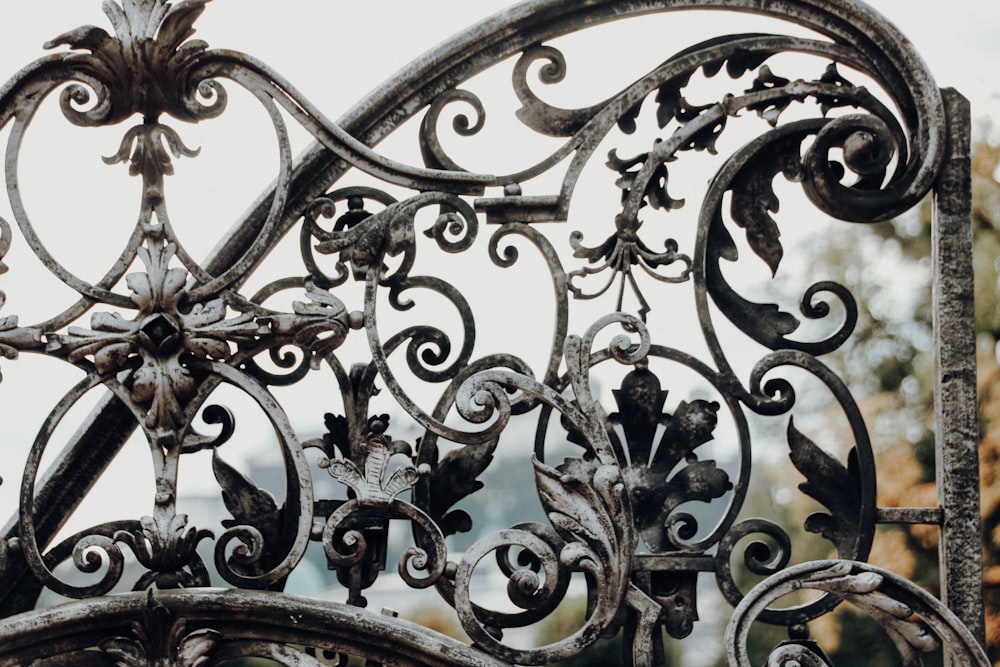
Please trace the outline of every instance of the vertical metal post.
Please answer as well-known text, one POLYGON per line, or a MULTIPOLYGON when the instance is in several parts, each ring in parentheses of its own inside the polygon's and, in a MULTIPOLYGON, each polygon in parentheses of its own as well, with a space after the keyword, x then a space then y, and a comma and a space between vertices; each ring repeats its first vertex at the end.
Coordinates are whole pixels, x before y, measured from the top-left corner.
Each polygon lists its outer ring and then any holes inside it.
POLYGON ((969 102, 954 89, 944 89, 942 93, 948 122, 948 154, 934 191, 932 225, 934 278, 933 309, 936 358, 935 417, 938 494, 943 516, 940 539, 941 594, 943 600, 967 626, 980 643, 985 644, 982 587, 982 542, 979 497, 978 433, 971 211, 970 112, 969 102))

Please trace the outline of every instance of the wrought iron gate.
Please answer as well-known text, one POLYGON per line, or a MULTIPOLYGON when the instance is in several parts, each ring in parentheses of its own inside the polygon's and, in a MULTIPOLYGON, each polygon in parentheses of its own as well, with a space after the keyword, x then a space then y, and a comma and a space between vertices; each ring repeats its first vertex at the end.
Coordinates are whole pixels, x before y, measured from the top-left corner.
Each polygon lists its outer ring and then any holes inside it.
MULTIPOLYGON (((0 91, 0 122, 7 131, 6 180, 14 226, 0 220, 0 255, 23 243, 78 300, 29 322, 8 306, 0 330, 6 369, 32 354, 60 360, 83 373, 39 426, 21 475, 18 512, 0 543, 0 665, 222 665, 249 656, 291 665, 346 664, 350 655, 375 663, 446 665, 548 664, 589 652, 601 637, 622 636, 624 663, 649 666, 667 661, 663 640, 692 634, 708 581, 728 620, 723 641, 728 664, 747 666, 748 632, 757 623, 789 628, 768 665, 826 665, 808 624, 848 602, 880 623, 909 666, 943 645, 953 665, 983 664, 969 210, 968 108, 959 94, 938 88, 907 40, 865 6, 846 0, 532 0, 483 22, 414 62, 333 123, 287 81, 250 55, 211 47, 191 36, 208 0, 104 0, 111 31, 88 25, 61 35, 0 91), (848 288, 824 279, 800 285, 798 310, 758 299, 731 267, 753 263, 781 280, 784 249, 775 214, 790 185, 822 217, 863 223, 891 219, 933 194, 938 505, 931 507, 880 507, 873 445, 852 390, 827 362, 852 335, 859 307, 848 288), (119 128, 120 147, 104 162, 123 165, 142 184, 138 219, 121 239, 117 260, 95 280, 79 276, 44 243, 50 221, 31 218, 19 179, 19 156, 41 110, 55 104, 74 127, 119 128), (263 108, 276 136, 275 183, 205 261, 198 261, 167 211, 176 162, 197 159, 184 134, 194 124, 223 122, 234 90, 263 108), (562 109, 536 93, 571 72, 558 39, 602 24, 684 9, 732 10, 795 25, 786 34, 736 33, 685 46, 600 102, 562 109), (146 442, 154 464, 153 506, 65 535, 66 521, 122 450, 146 442), (461 146, 487 127, 485 103, 463 85, 491 67, 510 70, 522 128, 537 134, 540 149, 502 140, 477 160, 517 165, 501 176, 468 167, 461 146), (928 524, 941 530, 941 599, 866 560, 882 524, 928 524), (416 624, 363 609, 367 589, 389 576, 448 604, 472 643, 462 644, 416 624), (265 490, 228 461, 241 416, 216 403, 222 388, 249 401, 281 455, 280 489, 265 490), (524 480, 506 480, 490 502, 536 492, 545 518, 497 528, 463 510, 498 460, 523 460, 524 480), (790 525, 748 513, 759 467, 783 466, 818 510, 790 525), (184 510, 182 465, 210 465, 228 516, 218 528, 199 525, 184 510), (348 605, 283 593, 311 546, 320 550, 348 605), (576 627, 542 646, 522 641, 516 632, 558 612, 578 591, 585 599, 576 627), (791 415, 836 411, 851 442, 842 453, 829 451, 791 415), (416 128, 422 166, 391 159, 371 147, 408 121, 416 128), (250 287, 282 240, 299 235, 299 265, 283 277, 250 287), (285 389, 312 381, 326 405, 309 423, 291 417, 285 389), (713 171, 697 205, 675 197, 687 164, 700 161, 713 171), (831 559, 801 562, 790 535, 803 529, 824 541, 831 559), (317 143, 294 161, 288 125, 301 125, 317 143), (57 436, 85 398, 96 405, 62 442, 57 436), (389 573, 391 535, 407 530, 408 544, 389 573), (506 601, 496 605, 483 571, 498 573, 506 601), (51 593, 77 601, 39 605, 51 593), (821 328, 794 333, 806 319, 821 328), (785 455, 772 456, 779 432, 785 455), (688 307, 694 326, 679 326, 688 307)), ((7 295, 30 289, 12 263, 2 285, 7 295)))

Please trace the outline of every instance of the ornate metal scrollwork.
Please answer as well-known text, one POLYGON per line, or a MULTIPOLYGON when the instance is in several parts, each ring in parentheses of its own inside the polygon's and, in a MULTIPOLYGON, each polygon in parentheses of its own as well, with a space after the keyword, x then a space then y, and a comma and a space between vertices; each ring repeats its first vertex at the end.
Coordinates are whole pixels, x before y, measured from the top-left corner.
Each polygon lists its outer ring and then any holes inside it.
MULTIPOLYGON (((904 664, 921 665, 920 654, 938 650, 943 644, 947 644, 953 655, 964 664, 985 666, 989 663, 982 648, 956 616, 938 600, 921 588, 899 576, 868 564, 848 561, 814 561, 792 567, 763 581, 737 608, 726 630, 726 656, 729 664, 740 667, 749 667, 746 644, 749 628, 757 614, 782 597, 798 590, 819 590, 848 602, 877 621, 894 643, 904 664)), ((830 667, 828 659, 813 641, 792 639, 769 654, 767 665, 777 667, 804 665, 812 667, 830 667)))
MULTIPOLYGON (((535 71, 543 87, 561 83, 571 67, 557 40, 569 31, 621 17, 689 7, 683 0, 532 1, 455 39, 335 124, 285 80, 255 58, 190 38, 208 0, 106 0, 113 33, 90 25, 59 35, 46 48, 68 47, 30 65, 0 90, 0 125, 8 128, 7 191, 19 235, 0 219, 0 259, 22 239, 50 273, 79 296, 76 304, 27 326, 13 313, 0 318, 0 355, 40 354, 72 364, 85 375, 50 412, 31 447, 22 477, 17 526, 0 544, 1 609, 30 614, 0 622, 0 664, 222 664, 239 657, 259 657, 290 665, 346 664, 348 655, 384 660, 393 652, 372 639, 390 631, 399 654, 420 664, 548 664, 578 655, 603 637, 622 636, 629 666, 663 662, 663 633, 680 640, 697 628, 703 572, 735 612, 726 641, 729 664, 746 666, 746 626, 751 620, 787 627, 799 635, 772 653, 768 664, 828 665, 800 628, 847 600, 884 624, 908 664, 931 642, 910 616, 920 612, 938 637, 984 664, 973 639, 939 601, 866 564, 879 520, 873 448, 856 398, 823 357, 843 347, 857 325, 859 306, 848 288, 826 279, 801 287, 797 314, 749 295, 729 269, 749 259, 777 280, 784 259, 777 178, 796 186, 821 214, 860 223, 888 219, 920 202, 939 174, 945 151, 940 94, 908 43, 854 2, 707 0, 704 8, 749 11, 798 23, 813 35, 737 34, 692 44, 593 105, 568 110, 545 101, 529 81, 535 71), (19 192, 19 152, 37 112, 54 95, 72 125, 110 127, 131 121, 106 165, 124 164, 141 182, 140 211, 117 260, 96 282, 77 277, 46 248, 19 192), (165 189, 176 159, 199 159, 183 138, 189 124, 225 118, 231 88, 245 90, 270 120, 279 150, 274 183, 230 245, 197 262, 169 217, 165 189), (63 419, 91 392, 106 394, 100 410, 123 415, 119 447, 135 428, 150 448, 155 482, 152 514, 99 524, 54 543, 55 530, 37 516, 44 488, 42 465, 63 419), (450 150, 486 132, 488 103, 465 87, 467 78, 510 57, 520 125, 555 142, 549 154, 504 175, 468 171, 450 150), (789 525, 747 514, 752 470, 760 462, 750 423, 759 416, 788 442, 788 468, 804 497, 824 507, 799 521, 839 560, 801 566, 789 525), (411 530, 395 571, 407 588, 443 598, 474 645, 465 648, 361 611, 390 558, 389 534, 402 524, 411 530), (543 516, 486 532, 462 504, 479 492, 497 459, 530 454, 532 490, 543 516), (243 474, 229 457, 239 416, 214 401, 220 386, 237 393, 262 415, 281 457, 284 499, 243 474), (211 531, 179 511, 179 467, 207 449, 227 518, 211 531), (846 460, 822 448, 795 419, 802 375, 825 390, 826 404, 849 424, 846 460), (279 594, 314 542, 346 593, 347 606, 314 604, 279 594), (504 633, 537 624, 571 603, 578 589, 587 593, 578 626, 540 646, 517 646, 504 633), (334 380, 313 425, 295 424, 278 398, 283 389, 318 377, 334 380), (418 130, 423 166, 406 165, 368 147, 423 109, 418 130), (247 279, 295 226, 301 267, 248 293, 247 279), (678 184, 681 166, 697 152, 714 160, 714 174, 696 207, 678 184), (293 160, 288 123, 299 123, 317 142, 300 165, 293 160), (478 595, 475 580, 492 567, 504 583, 502 604, 478 595), (29 612, 42 589, 82 601, 56 611, 29 612), (681 294, 694 306, 694 341, 674 335, 681 294), (40 646, 27 620, 33 612, 64 634, 50 647, 40 646), (113 621, 105 628, 77 629, 87 604, 113 621), (580 214, 579 199, 607 197, 612 215, 580 214), (453 272, 480 249, 493 265, 480 273, 453 272), (800 588, 820 593, 796 606, 774 607, 777 598, 800 588), (577 192, 595 164, 607 192, 577 192), (802 318, 819 321, 827 331, 808 339, 798 333, 802 318), (497 321, 499 297, 520 290, 521 300, 497 321), (515 274, 541 268, 546 277, 511 289, 515 274), (225 594, 198 590, 220 578, 242 591, 225 594), (459 554, 448 541, 464 532, 476 538, 459 554), (745 347, 723 347, 724 327, 733 328, 745 347), (536 318, 523 300, 549 305, 550 319, 536 318), (707 100, 698 80, 727 91, 707 100), (451 126, 457 136, 446 142, 443 121, 457 107, 451 126), (364 630, 354 638, 321 618, 364 630), (103 595, 124 588, 136 591, 110 603, 103 595), (768 578, 751 589, 742 574, 768 578), (127 564, 134 559, 144 571, 133 579, 127 564), (271 305, 292 293, 290 310, 271 305), (881 91, 851 83, 869 78, 881 91), (813 68, 793 80, 791 67, 813 68)), ((75 490, 100 482, 98 469, 75 490)))

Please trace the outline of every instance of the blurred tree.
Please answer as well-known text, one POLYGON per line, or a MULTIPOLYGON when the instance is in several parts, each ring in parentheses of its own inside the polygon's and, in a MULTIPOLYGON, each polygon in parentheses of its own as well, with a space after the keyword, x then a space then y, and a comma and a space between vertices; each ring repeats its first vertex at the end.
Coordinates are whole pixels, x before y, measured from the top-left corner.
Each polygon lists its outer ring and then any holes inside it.
MULTIPOLYGON (((848 383, 873 434, 879 479, 878 502, 882 507, 935 506, 933 414, 933 353, 931 288, 931 206, 928 200, 917 212, 898 220, 874 225, 839 227, 804 244, 809 254, 803 265, 811 279, 834 280, 848 287, 857 300, 859 312, 857 328, 842 348, 824 359, 848 383)), ((989 657, 1000 667, 1000 364, 998 358, 1000 331, 1000 147, 978 142, 973 148, 972 167, 976 325, 978 340, 978 389, 982 439, 980 449, 987 639, 989 657)), ((811 634, 820 641, 836 667, 896 666, 901 663, 885 632, 848 605, 841 605, 834 613, 810 623, 811 634)), ((921 584, 936 593, 938 577, 938 529, 932 526, 880 526, 869 560, 921 584)), ((784 636, 784 629, 763 626, 750 634, 750 652, 760 663, 784 636)), ((791 534, 796 561, 807 559, 801 543, 806 533, 791 534)), ((846 427, 831 417, 826 427, 833 433, 846 427)), ((755 498, 752 490, 747 506, 770 502, 770 498, 755 498)), ((940 656, 929 656, 923 663, 928 667, 940 664, 940 656)), ((754 485, 751 489, 770 489, 770 484, 754 485)), ((798 514, 786 507, 785 515, 798 514)), ((841 438, 851 441, 845 430, 841 438)))
MULTIPOLYGON (((917 213, 897 221, 863 226, 841 226, 845 233, 825 234, 809 243, 808 271, 819 278, 836 280, 850 289, 858 301, 859 313, 857 328, 847 343, 824 361, 837 368, 856 396, 867 424, 876 431, 880 506, 929 506, 936 502, 932 424, 933 359, 930 292, 930 206, 927 202, 917 213)), ((1000 148, 980 142, 973 150, 973 204, 976 325, 979 338, 979 407, 983 435, 980 447, 988 644, 991 660, 1000 661, 1000 364, 996 361, 1000 332, 1000 184, 996 177, 1000 164, 1000 148)), ((837 667, 893 667, 900 662, 888 638, 870 620, 843 604, 835 613, 811 623, 811 629, 837 667)), ((931 526, 880 526, 870 560, 935 590, 937 579, 937 529, 931 526)), ((536 644, 549 644, 567 636, 582 624, 585 601, 568 601, 538 625, 536 644)), ((581 657, 560 662, 558 667, 585 667, 621 664, 621 636, 601 640, 581 657)), ((405 615, 446 634, 463 638, 451 611, 423 607, 405 615)), ((747 498, 747 514, 777 517, 803 514, 802 508, 778 504, 769 492, 747 498)), ((829 556, 829 544, 799 530, 792 535, 797 561, 829 556)), ((770 649, 788 635, 784 629, 764 626, 751 633, 751 654, 763 661, 770 649)), ((665 639, 665 666, 682 665, 684 643, 665 639)), ((762 478, 750 488, 770 491, 778 481, 762 478)), ((745 590, 755 583, 748 573, 736 576, 745 590)), ((504 462, 498 460, 498 479, 509 478, 504 462)), ((474 516, 487 516, 483 508, 469 507, 474 516)), ((530 513, 539 512, 533 497, 525 496, 531 506, 530 513)), ((509 517, 493 517, 500 525, 509 525, 509 517)), ((927 667, 939 664, 932 656, 924 662, 927 667)), ((791 521, 778 521, 791 528, 791 521)))
MULTIPOLYGON (((933 361, 929 262, 931 238, 930 205, 927 201, 917 214, 907 219, 862 228, 858 234, 829 237, 817 247, 817 258, 810 268, 838 280, 851 289, 859 301, 859 322, 854 336, 829 362, 842 367, 846 381, 859 396, 866 422, 876 430, 880 441, 876 454, 879 477, 879 503, 882 507, 935 505, 933 417, 933 361)), ((1000 366, 996 360, 1000 335, 1000 228, 1000 147, 978 142, 973 148, 972 167, 975 293, 978 358, 979 409, 982 438, 980 448, 988 645, 990 659, 1000 662, 1000 474, 1000 366)), ((938 530, 931 526, 881 528, 870 560, 936 590, 938 530)), ((863 641, 842 642, 829 655, 839 667, 893 663, 882 659, 872 660, 873 651, 880 651, 878 639, 869 636, 863 641)), ((854 613, 841 611, 828 620, 830 635, 865 637, 854 613)))

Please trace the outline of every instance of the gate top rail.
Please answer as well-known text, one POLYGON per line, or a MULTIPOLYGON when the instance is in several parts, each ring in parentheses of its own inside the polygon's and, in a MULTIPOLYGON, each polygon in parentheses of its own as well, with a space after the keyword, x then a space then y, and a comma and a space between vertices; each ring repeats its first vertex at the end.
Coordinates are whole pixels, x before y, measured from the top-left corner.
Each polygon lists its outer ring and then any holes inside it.
POLYGON ((0 89, 0 125, 7 143, 5 181, 14 225, 0 218, 0 260, 22 243, 76 301, 31 323, 9 312, 0 321, 0 350, 9 365, 31 354, 62 361, 81 372, 75 385, 58 397, 31 444, 20 480, 19 507, 0 543, 0 664, 218 664, 247 655, 307 666, 354 656, 395 664, 550 664, 597 649, 600 638, 620 636, 627 665, 663 664, 674 640, 692 635, 706 594, 732 610, 725 641, 729 665, 749 666, 748 632, 757 623, 787 628, 789 639, 770 652, 768 664, 828 665, 808 625, 846 602, 880 623, 907 665, 941 648, 955 664, 984 664, 980 575, 967 103, 952 90, 940 91, 911 44, 868 6, 847 0, 532 0, 495 15, 416 60, 334 122, 279 74, 251 55, 214 47, 192 35, 208 0, 105 0, 110 29, 87 25, 59 35, 44 46, 55 51, 24 68, 0 89), (857 398, 833 362, 859 325, 859 302, 847 285, 789 271, 780 203, 797 198, 817 217, 864 223, 889 220, 930 194, 934 199, 937 507, 879 507, 876 453, 857 398), (47 242, 61 222, 36 216, 22 186, 21 153, 53 103, 71 125, 124 130, 106 165, 127 165, 141 192, 135 224, 112 245, 123 249, 96 280, 77 273, 47 242), (237 91, 265 112, 277 146, 274 183, 203 262, 168 211, 168 185, 185 175, 174 163, 205 158, 184 139, 193 125, 223 122, 237 91), (790 33, 742 33, 688 44, 603 100, 572 110, 551 104, 536 89, 559 84, 571 68, 559 38, 603 23, 674 10, 742 11, 796 26, 790 33), (153 463, 152 513, 112 518, 69 534, 68 520, 120 452, 146 444, 153 463), (938 525, 942 543, 942 601, 897 575, 867 563, 881 524, 938 525), (528 154, 511 139, 477 153, 462 148, 485 133, 489 101, 473 93, 473 77, 493 67, 510 70, 519 126, 552 148, 514 168, 466 169, 466 160, 502 165, 528 154), (394 575, 408 588, 447 603, 471 647, 365 611, 367 590, 394 575), (498 529, 468 510, 498 464, 518 457, 538 496, 537 515, 498 529), (754 516, 751 500, 778 440, 803 516, 754 516), (232 461, 246 430, 230 399, 254 413, 276 455, 278 483, 267 487, 232 461), (182 465, 211 467, 225 517, 214 526, 184 510, 182 465), (293 572, 318 555, 339 586, 347 605, 307 600, 283 593, 293 572), (521 644, 518 632, 560 615, 585 590, 576 627, 537 646, 521 644), (403 126, 415 128, 421 165, 388 156, 373 146, 403 126), (796 290, 797 303, 761 298, 742 266, 796 290), (835 413, 848 447, 837 451, 807 417, 835 413), (310 423, 298 417, 288 391, 301 387, 325 403, 310 423), (291 124, 304 128, 316 143, 294 161, 291 124), (297 267, 276 265, 271 254, 288 242, 298 251, 297 267), (694 187, 683 169, 688 163, 712 170, 708 185, 694 187), (812 561, 803 538, 821 542, 829 559, 812 561), (80 404, 98 406, 65 437, 80 404), (79 601, 35 610, 51 594, 79 601), (503 580, 501 604, 481 581, 503 580), (254 283, 267 269, 283 275, 254 283))

